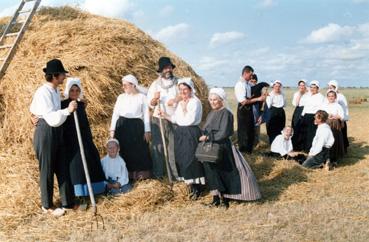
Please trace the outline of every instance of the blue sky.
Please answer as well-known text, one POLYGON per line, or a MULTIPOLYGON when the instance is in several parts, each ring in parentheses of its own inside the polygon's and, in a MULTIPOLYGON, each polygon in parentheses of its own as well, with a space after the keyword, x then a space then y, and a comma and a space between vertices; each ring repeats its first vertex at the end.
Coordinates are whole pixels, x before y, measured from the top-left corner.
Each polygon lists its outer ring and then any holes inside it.
MULTIPOLYGON (((233 86, 240 75, 242 67, 247 64, 252 65, 262 81, 268 81, 279 79, 288 86, 294 86, 299 79, 318 80, 324 85, 331 79, 337 79, 341 86, 369 86, 369 0, 222 0, 184 0, 178 1, 158 0, 67 0, 44 0, 43 5, 57 6, 66 4, 78 6, 90 12, 110 17, 123 18, 133 23, 156 39, 164 43, 168 48, 186 61, 212 86, 233 86)), ((14 10, 15 0, 0 0, 0 15, 10 15, 14 10)))

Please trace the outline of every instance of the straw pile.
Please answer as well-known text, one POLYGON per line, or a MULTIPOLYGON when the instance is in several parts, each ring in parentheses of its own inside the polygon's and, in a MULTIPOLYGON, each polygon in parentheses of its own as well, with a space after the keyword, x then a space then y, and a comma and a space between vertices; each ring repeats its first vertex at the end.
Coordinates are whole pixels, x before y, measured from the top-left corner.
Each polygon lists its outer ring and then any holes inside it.
MULTIPOLYGON (((207 87, 202 78, 197 75, 189 65, 169 51, 160 43, 126 21, 106 18, 89 14, 69 7, 59 8, 42 8, 34 18, 21 43, 5 75, 0 82, 0 144, 1 148, 0 165, 0 218, 0 226, 3 231, 11 231, 39 213, 40 204, 38 182, 38 163, 35 158, 32 146, 33 127, 30 122, 29 106, 34 92, 44 81, 42 69, 48 60, 54 58, 60 58, 71 75, 80 77, 84 88, 85 96, 89 103, 87 109, 95 141, 100 151, 105 153, 103 146, 108 136, 108 129, 113 107, 117 96, 121 93, 121 76, 128 74, 132 74, 136 76, 142 85, 148 87, 157 76, 157 62, 160 56, 169 56, 176 65, 175 74, 180 77, 189 76, 194 79, 199 98, 206 104, 207 87)), ((138 185, 129 198, 113 199, 118 201, 110 204, 109 199, 100 199, 101 206, 115 206, 106 209, 112 213, 128 208, 132 211, 139 208, 144 210, 151 209, 177 197, 180 201, 183 197, 183 187, 173 191, 164 184, 152 180, 138 185)), ((4 18, 0 23, 4 23, 4 18)))

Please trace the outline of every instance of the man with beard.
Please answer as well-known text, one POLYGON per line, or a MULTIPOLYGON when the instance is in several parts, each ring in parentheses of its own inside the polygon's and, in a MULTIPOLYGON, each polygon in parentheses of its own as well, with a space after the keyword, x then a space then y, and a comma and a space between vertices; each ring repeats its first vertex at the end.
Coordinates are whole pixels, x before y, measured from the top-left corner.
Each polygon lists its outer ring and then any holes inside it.
MULTIPOLYGON (((157 178, 161 178, 164 176, 165 164, 164 148, 160 128, 160 109, 169 115, 173 115, 177 104, 180 101, 178 97, 177 80, 178 78, 173 75, 173 71, 175 66, 171 61, 169 57, 161 57, 159 60, 159 67, 157 71, 159 73, 159 77, 152 83, 148 91, 147 98, 150 106, 153 111, 151 122, 152 142, 153 175, 157 178)), ((174 131, 175 127, 173 123, 165 119, 162 119, 166 148, 168 152, 168 157, 170 170, 172 177, 176 179, 178 178, 178 174, 175 163, 174 154, 174 131)))

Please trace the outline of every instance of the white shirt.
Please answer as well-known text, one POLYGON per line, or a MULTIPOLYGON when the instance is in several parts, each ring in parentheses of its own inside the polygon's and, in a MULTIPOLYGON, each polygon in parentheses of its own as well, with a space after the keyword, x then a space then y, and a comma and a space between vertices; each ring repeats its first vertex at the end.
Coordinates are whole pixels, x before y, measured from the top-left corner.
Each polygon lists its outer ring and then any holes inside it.
POLYGON ((202 105, 200 100, 195 96, 194 96, 189 99, 189 100, 186 107, 186 110, 183 110, 182 105, 183 101, 180 101, 178 104, 174 114, 170 117, 172 122, 177 124, 180 126, 188 126, 199 125, 201 121, 202 115, 202 105))
POLYGON ((251 98, 251 86, 248 81, 247 81, 241 77, 240 78, 237 82, 234 88, 235 95, 238 102, 240 103, 246 100, 246 98, 251 98))
POLYGON ((122 93, 124 94, 119 95, 115 104, 112 117, 110 131, 114 131, 116 127, 116 123, 119 117, 132 118, 138 118, 143 119, 145 132, 150 132, 150 116, 149 109, 146 96, 142 93, 130 94, 122 93))
POLYGON ((287 141, 285 138, 283 134, 279 134, 274 140, 271 145, 271 151, 277 153, 278 153, 282 156, 286 155, 287 154, 292 151, 293 151, 293 147, 292 142, 290 137, 287 141))
POLYGON ((305 92, 301 97, 301 93, 299 91, 294 93, 292 101, 292 105, 295 107, 301 107, 305 105, 306 101, 306 100, 310 94, 307 92, 305 92), (300 100, 298 102, 297 100, 300 96, 300 100))
POLYGON ((118 155, 114 158, 112 158, 108 155, 106 155, 101 161, 102 166, 105 176, 105 177, 108 181, 109 177, 113 180, 119 182, 122 186, 128 184, 129 180, 128 171, 126 167, 126 165, 123 159, 118 155))
POLYGON ((318 93, 316 94, 307 96, 302 115, 303 116, 306 114, 314 114, 320 109, 321 109, 324 102, 324 97, 322 94, 318 93))
POLYGON ((337 95, 337 99, 338 105, 339 103, 342 107, 344 112, 344 116, 343 120, 348 121, 349 119, 349 112, 348 103, 346 98, 342 93, 338 92, 337 95))
POLYGON ((154 108, 153 116, 159 118, 160 118, 159 110, 159 106, 152 107, 151 104, 151 100, 153 99, 156 92, 160 92, 160 105, 163 110, 164 111, 168 114, 170 115, 174 114, 175 108, 175 107, 168 106, 168 100, 173 99, 177 96, 178 92, 178 88, 175 82, 170 88, 164 88, 159 84, 161 83, 165 86, 169 86, 174 82, 171 80, 164 79, 160 77, 154 81, 150 86, 147 96, 148 103, 153 110, 154 108))
POLYGON ((318 154, 322 151, 323 147, 327 148, 331 148, 334 143, 335 140, 333 134, 329 125, 325 123, 318 125, 318 127, 312 143, 312 146, 309 153, 309 156, 313 156, 318 154))
POLYGON ((54 127, 58 127, 62 125, 70 114, 67 107, 61 111, 61 105, 60 92, 58 88, 53 88, 49 83, 45 83, 45 84, 38 88, 35 93, 32 100, 30 108, 30 112, 40 118, 44 119, 49 126, 54 127))
POLYGON ((278 94, 272 91, 267 97, 266 99, 266 103, 268 107, 269 108, 273 107, 280 108, 285 107, 285 98, 283 94, 282 93, 278 94))
POLYGON ((324 103, 322 107, 322 110, 326 111, 329 115, 334 115, 334 116, 338 115, 341 119, 341 121, 344 117, 344 112, 342 106, 336 102, 332 103, 329 103, 327 99, 327 102, 324 103))

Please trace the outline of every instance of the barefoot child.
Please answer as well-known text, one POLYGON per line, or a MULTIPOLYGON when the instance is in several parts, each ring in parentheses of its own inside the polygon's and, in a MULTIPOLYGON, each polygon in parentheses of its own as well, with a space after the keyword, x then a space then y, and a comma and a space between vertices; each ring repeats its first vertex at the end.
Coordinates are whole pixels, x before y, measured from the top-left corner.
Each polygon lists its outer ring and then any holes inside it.
POLYGON ((117 195, 121 193, 125 193, 130 191, 132 187, 129 183, 128 171, 125 163, 123 159, 119 155, 119 141, 115 139, 109 139, 107 143, 107 154, 101 161, 102 166, 105 174, 106 182, 106 187, 108 194, 117 195))

